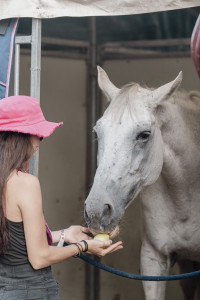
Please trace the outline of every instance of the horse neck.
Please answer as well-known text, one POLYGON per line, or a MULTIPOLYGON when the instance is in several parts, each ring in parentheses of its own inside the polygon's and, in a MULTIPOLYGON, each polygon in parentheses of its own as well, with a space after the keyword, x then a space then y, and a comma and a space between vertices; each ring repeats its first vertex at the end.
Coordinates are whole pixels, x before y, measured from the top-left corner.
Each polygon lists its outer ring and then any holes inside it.
POLYGON ((200 97, 198 102, 192 102, 190 99, 181 101, 178 99, 174 100, 172 99, 161 106, 157 112, 157 119, 160 125, 160 129, 162 134, 164 151, 163 160, 163 168, 159 179, 164 183, 166 194, 164 192, 163 197, 167 197, 168 201, 170 198, 173 206, 174 212, 176 212, 176 219, 184 221, 191 217, 191 209, 197 205, 192 202, 198 201, 200 190, 199 182, 200 174, 200 139, 199 135, 200 127, 200 97))
POLYGON ((189 186, 191 182, 195 179, 199 180, 200 171, 200 139, 199 135, 200 127, 200 97, 198 101, 191 100, 188 96, 178 93, 174 98, 167 101, 158 109, 157 113, 161 131, 162 133, 164 148, 164 160, 162 173, 169 185, 181 188, 182 185, 189 186))

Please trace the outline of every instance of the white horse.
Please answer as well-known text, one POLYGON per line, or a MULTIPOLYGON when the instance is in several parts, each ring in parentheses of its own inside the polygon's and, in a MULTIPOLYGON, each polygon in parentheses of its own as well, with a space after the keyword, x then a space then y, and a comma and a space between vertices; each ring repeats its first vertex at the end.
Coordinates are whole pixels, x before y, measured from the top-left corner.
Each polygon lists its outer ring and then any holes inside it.
MULTIPOLYGON (((112 84, 104 70, 98 67, 98 81, 100 87, 109 100, 110 104, 104 114, 97 122, 94 128, 98 138, 98 166, 92 187, 85 204, 85 218, 90 229, 95 233, 103 232, 114 233, 128 205, 139 195, 144 216, 144 233, 141 254, 141 273, 147 275, 169 275, 173 264, 177 261, 180 266, 181 272, 190 272, 199 267, 200 257, 200 95, 196 91, 190 94, 177 92, 182 79, 182 73, 179 74, 175 80, 156 89, 146 89, 135 83, 128 84, 119 89, 112 84)), ((165 282, 144 282, 145 300, 163 300, 165 296, 165 282)), ((193 300, 198 279, 186 280, 182 284, 185 300, 193 300)))

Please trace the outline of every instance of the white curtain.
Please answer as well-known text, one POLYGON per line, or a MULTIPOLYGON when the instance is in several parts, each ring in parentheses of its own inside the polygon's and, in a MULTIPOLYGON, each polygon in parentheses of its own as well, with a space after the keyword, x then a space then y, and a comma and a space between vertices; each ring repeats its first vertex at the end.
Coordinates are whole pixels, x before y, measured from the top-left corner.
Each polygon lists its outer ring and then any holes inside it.
POLYGON ((49 18, 53 18, 57 17, 68 16, 78 17, 83 16, 93 16, 124 15, 146 13, 154 12, 159 11, 163 11, 186 8, 200 6, 200 0, 0 0, 0 19, 3 19, 15 17, 49 18))

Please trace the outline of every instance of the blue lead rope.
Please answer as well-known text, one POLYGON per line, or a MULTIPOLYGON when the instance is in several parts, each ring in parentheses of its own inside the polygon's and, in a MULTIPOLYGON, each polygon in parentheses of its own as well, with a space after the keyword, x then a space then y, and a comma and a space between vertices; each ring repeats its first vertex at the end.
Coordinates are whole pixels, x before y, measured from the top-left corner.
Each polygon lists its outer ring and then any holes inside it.
MULTIPOLYGON (((147 281, 169 281, 185 279, 191 278, 195 277, 200 276, 200 270, 193 272, 176 275, 162 276, 151 276, 139 275, 122 271, 108 266, 100 263, 96 261, 81 253, 80 256, 76 256, 88 263, 98 268, 116 275, 127 278, 136 280, 147 281)), ((64 242, 64 246, 66 246, 69 244, 65 243, 64 242)))
POLYGON ((186 279, 195 277, 200 276, 200 270, 194 272, 181 274, 177 275, 161 276, 149 276, 139 275, 122 271, 108 266, 100 263, 92 259, 85 255, 81 254, 80 255, 79 257, 86 262, 93 265, 94 266, 101 269, 116 275, 131 279, 137 280, 148 281, 171 281, 175 280, 186 279))

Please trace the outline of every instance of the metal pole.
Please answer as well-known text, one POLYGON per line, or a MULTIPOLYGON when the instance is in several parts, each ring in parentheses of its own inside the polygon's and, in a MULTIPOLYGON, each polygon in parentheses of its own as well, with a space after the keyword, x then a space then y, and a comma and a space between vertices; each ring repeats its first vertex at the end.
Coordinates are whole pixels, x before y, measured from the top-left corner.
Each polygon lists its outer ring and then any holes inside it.
MULTIPOLYGON (((95 143, 95 136, 93 132, 93 128, 95 124, 99 114, 99 107, 97 97, 97 72, 96 51, 97 47, 96 42, 96 18, 92 16, 90 25, 91 31, 90 40, 90 44, 88 60, 88 95, 87 100, 88 98, 87 107, 87 172, 86 176, 87 194, 88 194, 90 188, 93 181, 96 168, 97 147, 97 143, 95 143)), ((86 264, 86 287, 85 300, 99 300, 99 277, 100 273, 98 268, 95 268, 89 264, 86 264)), ((96 260, 99 259, 95 257, 96 260)))
MULTIPOLYGON (((41 19, 32 19, 32 31, 31 52, 31 88, 30 95, 35 98, 37 98, 40 103, 40 82, 41 62, 41 31, 42 23, 41 19)), ((39 155, 39 151, 37 151, 30 163, 29 172, 34 175, 38 176, 39 155)))
POLYGON ((19 95, 19 84, 20 68, 20 44, 15 44, 15 62, 14 79, 14 95, 19 95))
POLYGON ((32 34, 31 53, 31 93, 30 91, 31 96, 37 98, 39 102, 40 100, 40 81, 41 61, 41 28, 42 24, 41 19, 32 19, 32 34))

